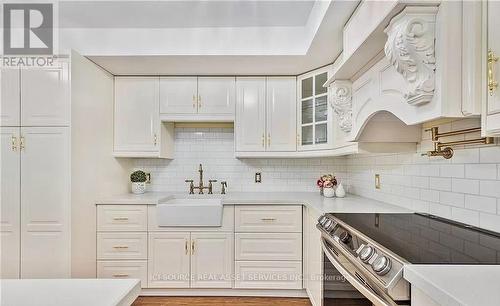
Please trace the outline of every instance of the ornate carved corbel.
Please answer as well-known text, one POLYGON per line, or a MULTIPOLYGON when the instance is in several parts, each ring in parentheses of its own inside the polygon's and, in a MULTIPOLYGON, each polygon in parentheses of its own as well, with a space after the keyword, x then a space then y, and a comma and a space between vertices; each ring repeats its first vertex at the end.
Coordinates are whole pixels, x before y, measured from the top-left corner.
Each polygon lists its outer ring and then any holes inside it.
POLYGON ((414 105, 418 105, 430 102, 433 97, 435 89, 435 30, 436 16, 438 9, 437 7, 407 7, 398 15, 392 19, 385 32, 389 36, 385 46, 385 53, 390 62, 404 78, 408 86, 406 90, 405 97, 407 103, 414 105))
POLYGON ((330 102, 333 109, 338 116, 339 120, 338 124, 341 130, 345 132, 350 132, 352 127, 352 90, 351 88, 352 84, 350 81, 342 80, 337 80, 330 84, 330 88, 329 88, 331 96, 330 102))

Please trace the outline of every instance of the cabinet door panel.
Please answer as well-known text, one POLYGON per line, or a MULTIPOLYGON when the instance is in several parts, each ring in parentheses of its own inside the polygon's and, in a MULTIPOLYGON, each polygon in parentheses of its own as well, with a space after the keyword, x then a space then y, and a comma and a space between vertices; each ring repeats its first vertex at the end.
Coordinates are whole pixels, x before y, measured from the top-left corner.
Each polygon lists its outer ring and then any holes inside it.
POLYGON ((160 79, 160 113, 165 114, 188 114, 197 113, 197 77, 164 77, 160 79))
POLYGON ((265 125, 266 121, 265 106, 265 92, 266 82, 265 78, 237 78, 236 84, 237 90, 236 121, 235 119, 236 129, 236 151, 265 151, 265 125))
POLYGON ((148 273, 148 288, 189 288, 190 284, 190 257, 189 253, 190 239, 190 234, 185 232, 165 232, 159 233, 149 232, 148 273))
POLYGON ((236 97, 235 86, 235 77, 198 77, 198 112, 204 114, 234 114, 235 110, 235 101, 236 97))
POLYGON ((41 127, 31 127, 29 128, 21 128, 21 134, 24 139, 24 148, 21 152, 21 252, 21 278, 60 278, 69 277, 70 259, 69 220, 70 204, 69 165, 69 128, 41 127))
POLYGON ((1 96, 0 103, 1 101, 0 110, 0 126, 20 126, 20 73, 19 69, 10 69, 2 68, 0 73, 1 77, 1 96))
POLYGON ((23 126, 69 126, 70 110, 69 73, 68 65, 64 64, 60 67, 32 69, 21 69, 21 122, 23 126))
POLYGON ((0 271, 0 278, 19 278, 20 232, 20 158, 18 142, 19 140, 19 128, 10 128, 0 128, 1 134, 1 191, 1 207, 0 216, 1 220, 0 229, 0 253, 1 262, 0 271))
POLYGON ((267 97, 266 101, 267 107, 267 151, 296 151, 296 77, 275 77, 267 79, 267 97))
MULTIPOLYGON (((498 18, 497 14, 500 10, 500 2, 494 1, 487 1, 487 48, 493 52, 494 56, 500 56, 500 18, 498 18)), ((486 131, 487 135, 500 136, 500 88, 496 87, 492 92, 487 94, 487 101, 485 119, 486 131)), ((492 64, 493 80, 497 82, 500 80, 500 63, 497 61, 492 64)))
POLYGON ((192 252, 191 259, 191 271, 192 279, 191 288, 232 288, 232 281, 233 253, 233 233, 225 233, 207 232, 205 233, 191 233, 192 252))
POLYGON ((114 129, 114 152, 154 152, 159 151, 159 130, 160 126, 159 117, 159 83, 158 78, 142 77, 115 77, 115 106, 114 129))

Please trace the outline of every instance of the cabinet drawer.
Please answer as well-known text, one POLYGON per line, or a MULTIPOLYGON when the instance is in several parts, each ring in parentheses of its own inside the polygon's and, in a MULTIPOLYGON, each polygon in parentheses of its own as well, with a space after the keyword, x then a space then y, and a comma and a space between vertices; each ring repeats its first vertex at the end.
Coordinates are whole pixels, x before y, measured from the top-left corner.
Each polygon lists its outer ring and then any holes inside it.
POLYGON ((235 254, 236 260, 277 260, 300 261, 302 260, 302 235, 299 233, 237 233, 235 236, 235 254))
POLYGON ((235 278, 235 288, 268 289, 302 289, 302 263, 299 261, 237 261, 235 264, 236 277, 235 278))
POLYGON ((129 233, 131 232, 121 233, 97 233, 97 259, 147 259, 147 233, 129 233))
POLYGON ((97 209, 97 231, 147 231, 147 205, 99 205, 97 209))
POLYGON ((97 278, 114 278, 118 279, 129 278, 140 279, 142 288, 147 288, 147 261, 97 261, 97 278))
POLYGON ((302 206, 275 206, 256 205, 254 206, 236 206, 235 211, 235 232, 302 232, 302 206))

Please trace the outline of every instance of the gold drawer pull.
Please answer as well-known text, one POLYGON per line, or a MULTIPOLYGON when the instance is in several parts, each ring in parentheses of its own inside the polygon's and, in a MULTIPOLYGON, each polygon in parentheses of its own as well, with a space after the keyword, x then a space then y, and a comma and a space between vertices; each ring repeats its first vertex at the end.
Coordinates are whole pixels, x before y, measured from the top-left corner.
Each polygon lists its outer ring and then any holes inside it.
POLYGON ((120 221, 126 221, 130 219, 127 217, 114 217, 113 220, 120 221))
POLYGON ((195 253, 195 242, 193 239, 192 243, 191 248, 192 246, 192 250, 191 254, 194 255, 195 253))
POLYGON ((185 243, 185 254, 188 255, 188 241, 186 238, 185 243))
POLYGON ((114 249, 128 249, 128 246, 113 246, 114 249))
POLYGON ((125 277, 129 277, 129 275, 127 274, 113 274, 113 277, 121 278, 125 277))
POLYGON ((273 222, 277 220, 274 218, 262 218, 261 220, 265 222, 273 222))

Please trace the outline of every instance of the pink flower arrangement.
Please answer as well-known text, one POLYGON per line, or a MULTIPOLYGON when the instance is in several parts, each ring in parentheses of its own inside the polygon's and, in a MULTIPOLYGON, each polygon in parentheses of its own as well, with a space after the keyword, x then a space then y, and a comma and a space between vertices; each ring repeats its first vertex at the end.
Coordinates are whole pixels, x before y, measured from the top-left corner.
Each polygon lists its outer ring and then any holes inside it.
POLYGON ((337 184, 337 182, 336 177, 330 174, 326 174, 328 175, 322 175, 317 181, 317 183, 316 183, 319 188, 332 188, 336 186, 337 184))

